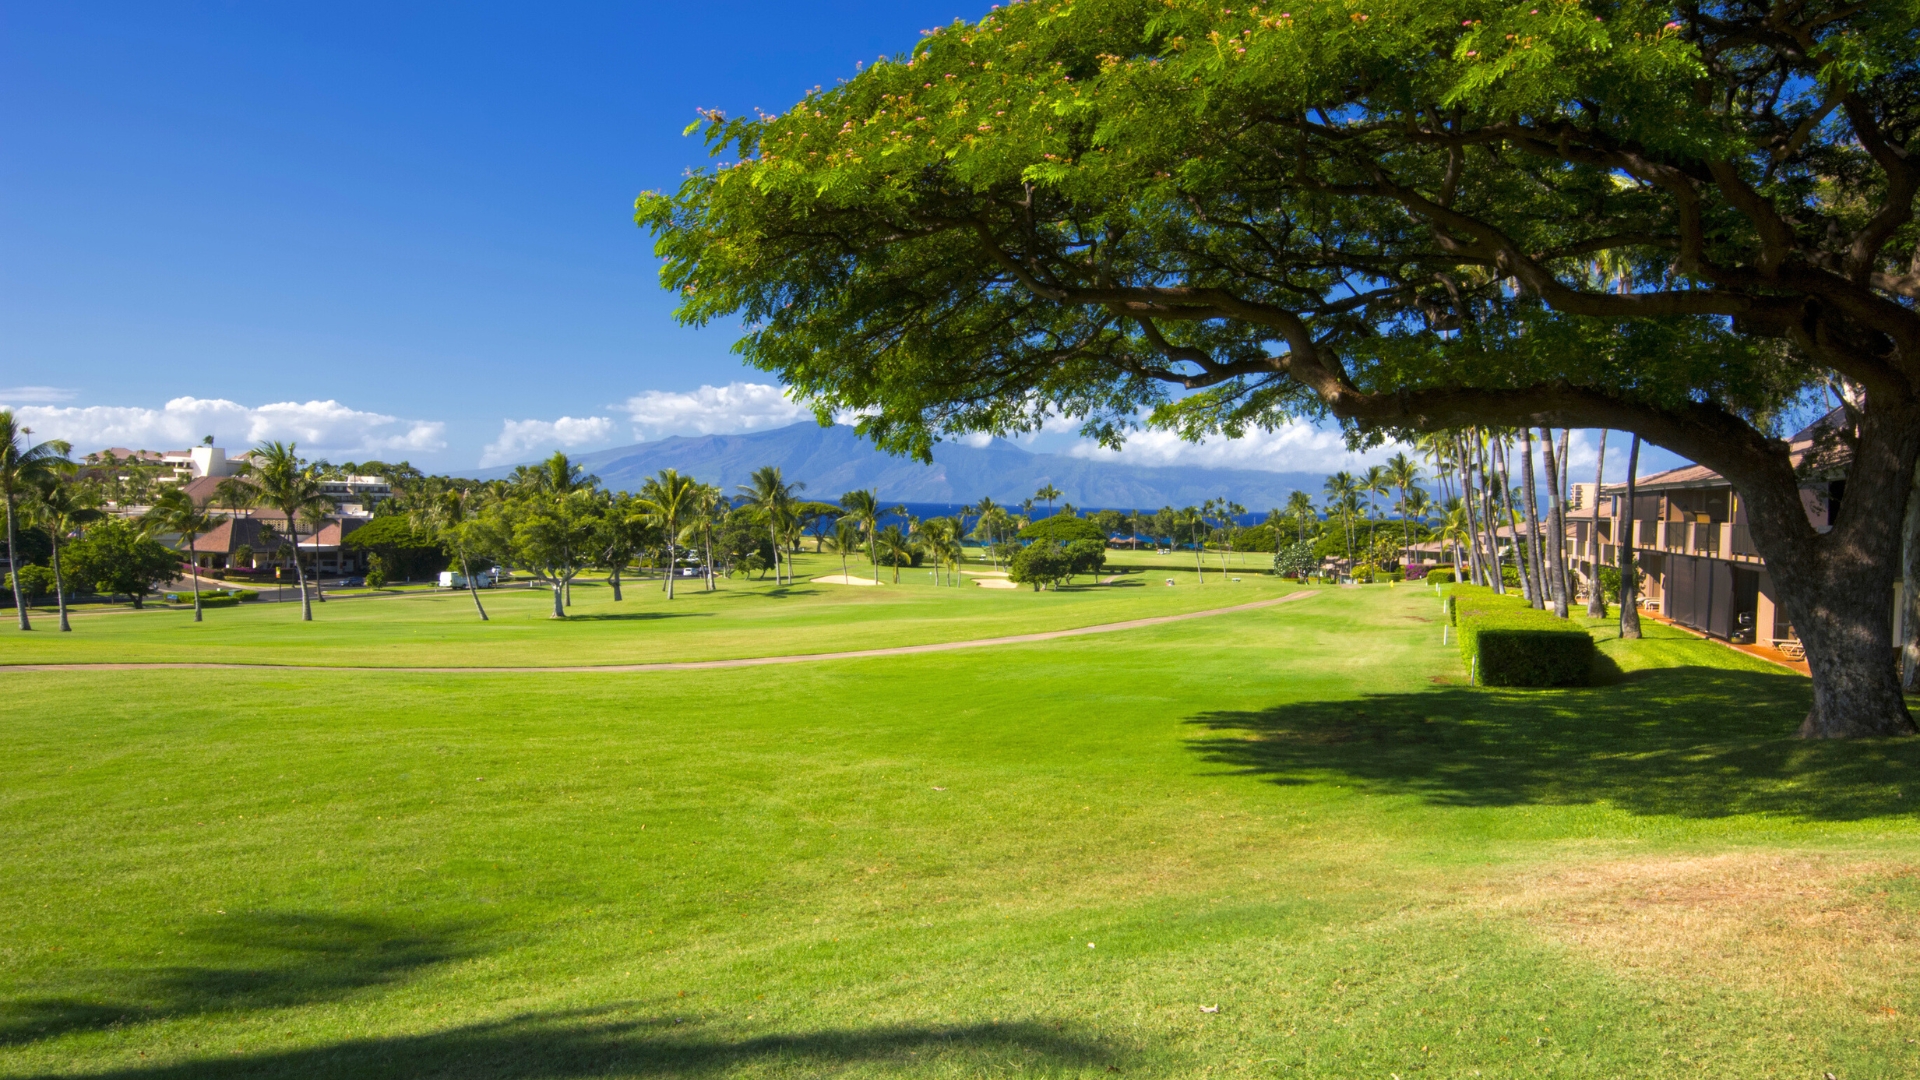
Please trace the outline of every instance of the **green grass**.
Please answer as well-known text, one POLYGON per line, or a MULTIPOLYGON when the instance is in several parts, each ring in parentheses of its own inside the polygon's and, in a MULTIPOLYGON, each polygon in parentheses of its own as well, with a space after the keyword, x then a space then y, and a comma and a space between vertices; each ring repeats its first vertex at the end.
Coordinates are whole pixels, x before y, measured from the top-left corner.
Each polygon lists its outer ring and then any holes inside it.
MULTIPOLYGON (((772 668, 657 674, 443 675, 281 671, 0 672, 0 1075, 151 1078, 329 1077, 1302 1076, 1890 1076, 1914 1073, 1920 846, 1912 794, 1920 742, 1809 744, 1787 738, 1808 705, 1807 681, 1714 645, 1655 628, 1644 643, 1602 642, 1620 671, 1610 685, 1544 692, 1469 689, 1429 589, 1372 587, 1209 620, 1026 646, 772 668)), ((804 597, 745 592, 709 620, 777 645, 847 618, 889 643, 939 629, 926 619, 1109 622, 1197 589, 804 597), (775 634, 750 634, 767 609, 818 611, 775 634)), ((574 648, 670 633, 671 621, 554 625, 528 616, 520 663, 572 662, 574 648)), ((362 600, 367 616, 407 620, 428 644, 394 635, 395 659, 450 648, 458 609, 362 600)), ((59 647, 86 649, 92 623, 59 647)))
MULTIPOLYGON (((302 623, 298 603, 254 603, 208 611, 200 624, 192 623, 190 603, 167 609, 104 612, 75 617, 73 634, 58 634, 44 617, 31 634, 11 636, 0 649, 0 663, 198 662, 378 666, 535 666, 645 663, 852 650, 1019 634, 1212 608, 1286 595, 1302 586, 1249 572, 1236 583, 1211 573, 1198 588, 1190 566, 1187 571, 1115 571, 1116 585, 1095 584, 1087 576, 1056 592, 935 586, 927 570, 903 569, 899 586, 885 567, 879 587, 735 578, 706 593, 696 579, 681 579, 671 602, 653 581, 627 581, 619 603, 599 579, 576 583, 568 620, 552 620, 549 590, 508 587, 481 592, 491 620, 480 622, 465 591, 346 598, 315 605, 315 622, 302 623)), ((840 574, 838 558, 807 554, 798 559, 801 577, 840 574)))

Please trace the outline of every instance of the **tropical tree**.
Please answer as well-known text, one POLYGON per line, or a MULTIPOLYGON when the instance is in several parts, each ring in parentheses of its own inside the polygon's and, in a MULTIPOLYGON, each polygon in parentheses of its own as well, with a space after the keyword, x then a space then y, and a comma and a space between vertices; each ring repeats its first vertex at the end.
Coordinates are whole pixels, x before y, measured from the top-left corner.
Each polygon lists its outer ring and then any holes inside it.
POLYGON ((1035 492, 1034 499, 1043 500, 1047 503, 1049 516, 1053 516, 1053 502, 1061 497, 1062 492, 1049 481, 1035 492))
POLYGON ((17 539, 17 515, 19 503, 55 473, 70 451, 70 444, 58 439, 35 444, 28 441, 32 429, 19 425, 12 410, 0 410, 0 495, 5 498, 8 554, 19 630, 31 630, 31 625, 20 583, 20 563, 17 539))
POLYGON ((174 534, 185 544, 189 556, 188 565, 194 599, 194 622, 202 622, 202 612, 196 544, 198 537, 213 530, 220 521, 194 500, 184 486, 173 486, 161 491, 142 520, 150 532, 174 534))
POLYGON ((879 584, 879 565, 876 548, 881 511, 878 504, 877 493, 872 488, 845 492, 840 498, 839 504, 863 531, 867 541, 869 557, 873 564, 875 584, 879 584))
POLYGON ((1346 562, 1350 568, 1353 564, 1353 532, 1352 515, 1358 499, 1360 488, 1359 481, 1349 472, 1342 470, 1331 475, 1324 481, 1324 490, 1328 500, 1327 509, 1330 516, 1339 515, 1346 542, 1346 562))
POLYGON ((672 469, 664 469, 645 482, 635 505, 651 516, 666 538, 666 578, 664 586, 669 601, 674 597, 674 580, 678 572, 675 546, 684 528, 699 511, 705 497, 699 482, 672 469))
POLYGON ((246 469, 246 476, 256 489, 258 502, 277 510, 283 515, 292 548, 297 580, 301 595, 302 621, 312 621, 312 607, 298 547, 300 522, 318 523, 333 507, 333 500, 326 496, 321 483, 297 455, 296 444, 271 441, 254 448, 250 455, 251 462, 246 469))
POLYGON ((1754 540, 1811 658, 1815 690, 1807 735, 1860 735, 1914 730, 1887 658, 1901 522, 1920 442, 1920 279, 1912 260, 1920 159, 1911 144, 1919 65, 1911 0, 1700 5, 1567 3, 1461 9, 1429 0, 1385 0, 1362 13, 1331 4, 1284 12, 1187 0, 1088 0, 1070 5, 1015 4, 926 36, 902 62, 880 62, 778 114, 736 120, 709 113, 709 143, 730 162, 638 202, 687 321, 746 319, 745 360, 781 375, 817 411, 855 410, 868 437, 923 456, 942 434, 1027 429, 1068 414, 1112 442, 1144 405, 1162 422, 1192 436, 1319 412, 1374 433, 1527 423, 1631 430, 1726 476, 1741 494, 1754 540), (1779 422, 1784 405, 1827 384, 1850 388, 1831 430, 1849 449, 1846 497, 1828 531, 1811 526, 1779 422), (1592 273, 1610 255, 1623 273, 1592 273))
MULTIPOLYGON (((758 519, 766 525, 775 551, 775 583, 781 582, 781 561, 785 542, 784 531, 797 520, 795 493, 806 488, 803 482, 786 483, 778 466, 766 466, 752 472, 749 484, 739 486, 738 490, 758 519)), ((791 562, 788 558, 787 582, 792 580, 791 562)))
MULTIPOLYGON (((42 527, 49 537, 52 575, 54 582, 60 632, 71 631, 66 602, 66 585, 61 562, 61 541, 85 526, 106 516, 97 506, 98 496, 92 487, 74 483, 66 469, 60 469, 42 479, 27 505, 29 517, 42 527)), ((196 622, 198 618, 198 597, 196 592, 196 622)))
POLYGON ((1386 462, 1385 473, 1387 482, 1399 491, 1396 509, 1401 521, 1403 534, 1402 565, 1410 560, 1410 550, 1412 541, 1408 519, 1410 511, 1409 493, 1419 490, 1418 485, 1422 477, 1422 471, 1417 462, 1402 452, 1397 452, 1386 462))
POLYGON ((899 583, 899 571, 903 562, 910 564, 916 545, 912 537, 898 524, 890 524, 870 535, 870 542, 876 546, 879 553, 887 557, 893 568, 893 583, 899 583))
MULTIPOLYGON (((428 531, 450 547, 459 563, 477 613, 481 621, 490 621, 480 598, 469 555, 476 546, 476 524, 483 497, 470 486, 442 489, 411 512, 410 519, 415 528, 428 531)), ((618 587, 616 582, 615 589, 617 599, 618 587)))
POLYGON ((1296 490, 1290 493, 1286 509, 1289 516, 1293 518, 1298 527, 1298 541, 1305 544, 1307 524, 1311 520, 1317 520, 1318 513, 1309 494, 1303 491, 1296 490))
POLYGON ((851 581, 847 560, 848 552, 859 548, 863 535, 863 528, 850 514, 841 516, 834 520, 833 531, 833 542, 842 559, 843 570, 842 579, 851 581))

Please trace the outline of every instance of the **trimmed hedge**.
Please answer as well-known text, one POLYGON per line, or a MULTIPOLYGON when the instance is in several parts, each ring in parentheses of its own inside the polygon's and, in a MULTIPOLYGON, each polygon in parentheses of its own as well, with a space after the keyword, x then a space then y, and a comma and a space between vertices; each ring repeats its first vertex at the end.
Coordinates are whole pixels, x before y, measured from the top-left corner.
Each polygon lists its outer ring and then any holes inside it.
POLYGON ((1427 570, 1421 579, 1434 584, 1452 584, 1456 579, 1456 573, 1453 567, 1447 566, 1441 566, 1427 570))
POLYGON ((1448 621, 1458 627, 1459 645, 1477 684, 1491 686, 1532 687, 1586 685, 1590 680, 1595 657, 1594 642, 1586 630, 1531 607, 1517 598, 1498 595, 1483 587, 1457 587, 1448 598, 1448 621))

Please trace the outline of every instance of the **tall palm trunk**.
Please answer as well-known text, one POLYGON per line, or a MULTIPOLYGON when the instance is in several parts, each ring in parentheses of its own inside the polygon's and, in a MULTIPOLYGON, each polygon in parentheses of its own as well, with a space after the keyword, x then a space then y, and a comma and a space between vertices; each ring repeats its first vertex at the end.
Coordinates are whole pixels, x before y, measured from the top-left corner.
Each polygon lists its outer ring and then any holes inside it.
POLYGON ((1590 618, 1603 618, 1607 615, 1605 594, 1599 583, 1599 497, 1604 478, 1605 459, 1608 433, 1603 427, 1598 446, 1598 460, 1590 514, 1588 576, 1589 598, 1587 614, 1590 618))
POLYGON ((468 558, 463 548, 458 549, 462 568, 470 593, 480 618, 484 621, 490 621, 483 607, 477 590, 477 585, 471 572, 468 558))
POLYGON ((15 496, 10 489, 6 494, 6 521, 10 576, 18 620, 18 628, 23 631, 31 631, 31 624, 20 583, 20 564, 17 552, 15 496))
POLYGON ((869 523, 869 555, 874 567, 874 583, 877 585, 881 583, 878 563, 876 542, 874 534, 877 529, 877 517, 869 523))
POLYGON ((674 580, 677 573, 677 562, 674 543, 669 539, 666 546, 667 559, 665 588, 669 601, 675 597, 674 580))
MULTIPOLYGON (((189 556, 190 580, 193 588, 194 604, 194 622, 202 622, 202 610, 199 583, 196 542, 197 538, 194 533, 188 532, 187 537, 189 548, 189 556)), ((64 608, 62 614, 63 630, 65 621, 64 608)))
POLYGON ((1549 561, 1554 612, 1557 617, 1564 619, 1569 615, 1568 583, 1564 555, 1564 541, 1565 519, 1562 492, 1563 475, 1558 465, 1551 428, 1542 428, 1544 461, 1550 485, 1549 498, 1551 520, 1549 525, 1554 541, 1549 561))
POLYGON ((1620 636, 1624 639, 1640 639, 1641 630, 1637 607, 1637 583, 1635 579, 1635 547, 1637 527, 1634 518, 1634 505, 1636 497, 1636 476, 1640 437, 1635 433, 1631 444, 1626 481, 1624 514, 1619 515, 1625 526, 1617 547, 1621 580, 1620 591, 1620 636))
MULTIPOLYGON (((1535 582, 1544 580, 1544 567, 1541 550, 1541 529, 1535 476, 1533 467, 1534 453, 1530 429, 1523 427, 1522 432, 1524 498, 1526 507, 1529 539, 1529 562, 1535 582)), ((1531 606, 1538 610, 1546 605, 1544 599, 1536 588, 1531 598, 1531 606)))
POLYGON ((289 511, 287 515, 287 524, 292 546, 292 558, 296 571, 296 576, 301 597, 302 609, 302 621, 312 621, 311 601, 308 591, 298 545, 298 532, 295 515, 289 511))
POLYGON ((770 516, 769 521, 769 530, 770 542, 774 557, 774 567, 777 585, 783 584, 781 569, 782 559, 782 553, 777 530, 770 516))
POLYGON ((71 632, 67 608, 65 603, 63 574, 61 566, 58 528, 48 528, 51 544, 51 563, 55 579, 59 632, 71 632))

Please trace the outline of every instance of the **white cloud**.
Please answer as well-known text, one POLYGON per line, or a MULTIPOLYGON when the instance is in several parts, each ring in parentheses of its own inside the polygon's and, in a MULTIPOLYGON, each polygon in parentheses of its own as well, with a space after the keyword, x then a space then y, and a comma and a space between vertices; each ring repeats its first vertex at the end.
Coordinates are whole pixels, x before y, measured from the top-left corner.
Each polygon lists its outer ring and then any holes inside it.
POLYGON ((433 452, 446 448, 443 422, 404 420, 393 416, 349 408, 336 401, 282 402, 250 407, 226 399, 172 398, 160 409, 108 406, 58 407, 32 404, 14 409, 17 419, 40 439, 65 439, 82 453, 111 446, 158 450, 183 448, 213 434, 217 444, 236 452, 268 440, 293 441, 306 457, 384 455, 433 452))
POLYGON ((1133 433, 1118 453, 1083 440, 1066 451, 1071 456, 1146 466, 1176 466, 1243 469, 1281 472, 1292 471, 1324 472, 1383 463, 1390 455, 1407 448, 1391 443, 1360 453, 1349 453, 1338 430, 1324 430, 1305 423, 1291 423, 1272 431, 1250 430, 1238 440, 1216 437, 1197 443, 1188 442, 1169 431, 1149 430, 1133 433))
POLYGON ((505 420, 500 437, 485 448, 479 462, 480 467, 489 467, 527 460, 553 449, 574 447, 608 441, 615 429, 615 421, 606 417, 575 418, 564 416, 554 421, 532 420, 505 420))
POLYGON ((622 407, 634 424, 634 437, 645 440, 672 435, 698 435, 735 433, 781 427, 810 418, 812 414, 789 399, 781 387, 769 384, 734 382, 724 386, 705 385, 692 392, 647 391, 629 398, 622 407))
POLYGON ((78 394, 70 389, 57 387, 32 385, 0 388, 0 402, 38 403, 49 403, 70 401, 78 394))

